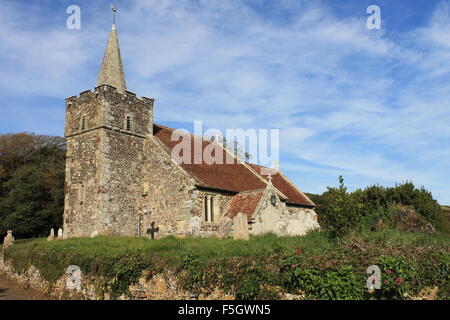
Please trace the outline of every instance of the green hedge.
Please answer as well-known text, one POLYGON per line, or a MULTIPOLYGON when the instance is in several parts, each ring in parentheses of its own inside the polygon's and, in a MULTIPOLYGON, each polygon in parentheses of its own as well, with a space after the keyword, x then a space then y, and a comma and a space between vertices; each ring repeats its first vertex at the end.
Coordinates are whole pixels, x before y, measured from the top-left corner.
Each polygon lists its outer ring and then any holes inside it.
POLYGON ((115 297, 128 293, 128 285, 136 282, 146 269, 149 276, 168 270, 176 273, 181 287, 196 294, 209 294, 215 289, 220 289, 241 299, 277 299, 284 293, 301 294, 307 299, 407 299, 417 294, 422 288, 439 286, 438 299, 449 299, 450 256, 448 250, 450 239, 444 235, 411 234, 393 230, 350 236, 338 242, 331 241, 326 232, 312 232, 302 237, 280 237, 270 235, 251 237, 250 241, 242 241, 210 239, 183 239, 167 238, 159 240, 152 240, 141 238, 106 238, 56 240, 48 242, 43 239, 16 242, 4 252, 5 259, 11 259, 16 270, 23 273, 31 264, 39 269, 43 277, 53 283, 61 276, 68 265, 74 264, 80 266, 83 272, 95 279, 95 283, 99 296, 108 293, 115 297), (382 288, 371 293, 366 288, 367 266, 377 264, 382 270, 382 288))

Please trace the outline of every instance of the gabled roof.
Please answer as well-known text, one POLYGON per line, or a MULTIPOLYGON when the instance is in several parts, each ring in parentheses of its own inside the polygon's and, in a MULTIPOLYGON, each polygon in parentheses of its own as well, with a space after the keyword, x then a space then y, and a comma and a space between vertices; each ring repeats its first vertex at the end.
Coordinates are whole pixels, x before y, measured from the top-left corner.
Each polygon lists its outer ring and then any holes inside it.
MULTIPOLYGON (((250 190, 261 189, 265 188, 266 184, 264 180, 255 175, 242 164, 237 162, 235 158, 231 164, 223 163, 225 164, 206 164, 203 160, 201 164, 194 164, 194 152, 196 151, 198 155, 201 155, 207 146, 211 144, 212 142, 201 137, 191 135, 191 143, 192 147, 191 158, 191 164, 181 163, 180 166, 198 182, 199 186, 209 188, 217 189, 234 192, 240 192, 250 190), (201 148, 194 149, 194 139, 201 144, 201 148)), ((160 125, 154 124, 153 131, 154 136, 160 140, 167 148, 170 154, 173 149, 181 141, 171 141, 172 133, 176 130, 160 125)))
MULTIPOLYGON (((271 176, 271 180, 274 187, 284 194, 288 198, 287 203, 303 205, 310 206, 315 206, 314 202, 313 202, 302 192, 281 173, 279 170, 276 174, 271 176)), ((253 164, 247 164, 250 166, 257 172, 267 180, 268 180, 268 175, 262 173, 262 166, 257 165, 253 164)))
POLYGON ((240 193, 236 195, 231 198, 230 205, 227 212, 227 217, 233 218, 240 212, 246 215, 249 222, 252 220, 252 216, 258 205, 264 193, 264 190, 257 190, 255 191, 249 191, 240 193))
MULTIPOLYGON (((234 158, 231 164, 226 163, 220 164, 214 163, 209 165, 203 161, 199 164, 194 164, 194 152, 196 152, 200 159, 206 147, 210 146, 213 142, 198 136, 190 135, 191 139, 191 159, 190 164, 180 163, 180 166, 202 187, 239 193, 240 192, 265 189, 268 181, 268 176, 261 174, 262 166, 240 163, 234 158), (202 148, 193 148, 196 141, 202 148)), ((279 171, 272 178, 272 182, 274 187, 287 197, 286 203, 305 206, 314 206, 316 205, 293 184, 279 171)), ((181 140, 172 141, 171 138, 175 129, 160 125, 154 123, 153 128, 153 135, 166 147, 168 152, 171 153, 175 146, 179 144, 181 140)), ((250 201, 257 199, 252 196, 244 195, 236 195, 234 198, 235 205, 239 204, 244 205, 246 199, 250 201)))

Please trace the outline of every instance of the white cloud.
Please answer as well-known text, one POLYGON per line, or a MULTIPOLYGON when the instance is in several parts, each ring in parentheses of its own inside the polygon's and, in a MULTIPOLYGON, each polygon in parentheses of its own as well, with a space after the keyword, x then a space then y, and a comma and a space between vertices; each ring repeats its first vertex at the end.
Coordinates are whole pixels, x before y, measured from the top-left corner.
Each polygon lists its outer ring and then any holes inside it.
MULTIPOLYGON (((208 0, 194 1, 141 0, 133 2, 117 16, 128 87, 137 94, 156 97, 155 111, 157 122, 203 120, 207 126, 221 128, 281 128, 281 155, 297 157, 298 161, 306 160, 316 166, 299 165, 304 174, 320 181, 319 185, 334 184, 337 174, 343 172, 363 184, 381 181, 387 183, 411 179, 432 189, 442 201, 450 202, 450 192, 442 189, 450 175, 447 163, 450 152, 449 106, 450 38, 447 31, 450 25, 450 11, 447 3, 438 6, 428 25, 390 37, 381 31, 368 31, 363 18, 342 18, 320 1, 277 1, 276 10, 289 13, 289 19, 271 18, 237 0, 223 1, 208 0)), ((105 23, 98 18, 83 24, 80 33, 46 25, 42 18, 30 21, 28 27, 18 24, 27 14, 12 5, 0 10, 0 19, 5 22, 0 30, 0 68, 9 74, 8 80, 0 79, 0 90, 15 94, 40 94, 62 98, 93 87, 106 41, 105 23)), ((287 164, 287 171, 296 173, 296 165, 291 158, 287 164)), ((306 182, 300 176, 298 182, 315 189, 315 180, 306 182)))

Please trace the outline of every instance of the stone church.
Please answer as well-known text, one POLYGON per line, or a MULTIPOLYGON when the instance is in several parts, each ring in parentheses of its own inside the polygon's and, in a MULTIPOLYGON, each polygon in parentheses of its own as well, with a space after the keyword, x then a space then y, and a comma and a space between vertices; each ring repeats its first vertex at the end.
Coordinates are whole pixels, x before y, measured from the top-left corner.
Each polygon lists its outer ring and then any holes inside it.
MULTIPOLYGON (((127 90, 116 27, 113 23, 99 74, 96 88, 66 99, 65 135, 67 142, 67 151, 65 181, 64 237, 72 237, 104 235, 119 236, 149 236, 156 238, 172 235, 182 237, 223 237, 232 236, 235 228, 236 215, 242 218, 250 234, 273 232, 282 235, 301 235, 312 229, 319 228, 313 202, 280 171, 268 176, 260 166, 244 162, 237 159, 225 164, 205 164, 181 163, 172 157, 172 151, 178 142, 172 140, 173 129, 153 122, 154 98, 139 97, 127 90)), ((215 142, 219 148, 226 148, 219 142, 196 136, 192 138, 201 144, 200 152, 215 142)))

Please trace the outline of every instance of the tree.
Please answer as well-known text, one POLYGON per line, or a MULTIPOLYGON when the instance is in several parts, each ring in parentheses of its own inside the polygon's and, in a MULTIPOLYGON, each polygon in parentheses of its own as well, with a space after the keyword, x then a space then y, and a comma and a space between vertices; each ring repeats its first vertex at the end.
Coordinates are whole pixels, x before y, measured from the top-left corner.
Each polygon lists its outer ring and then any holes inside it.
POLYGON ((65 140, 60 137, 41 136, 25 133, 0 135, 0 234, 5 234, 7 229, 12 229, 17 238, 44 236, 53 228, 61 226, 64 202, 64 178, 65 156, 65 140))
POLYGON ((327 207, 323 208, 324 219, 332 237, 335 238, 339 238, 346 235, 357 227, 361 219, 361 205, 357 203, 351 195, 347 193, 347 190, 344 184, 344 180, 342 176, 339 176, 339 188, 332 188, 328 187, 329 202, 327 207))

